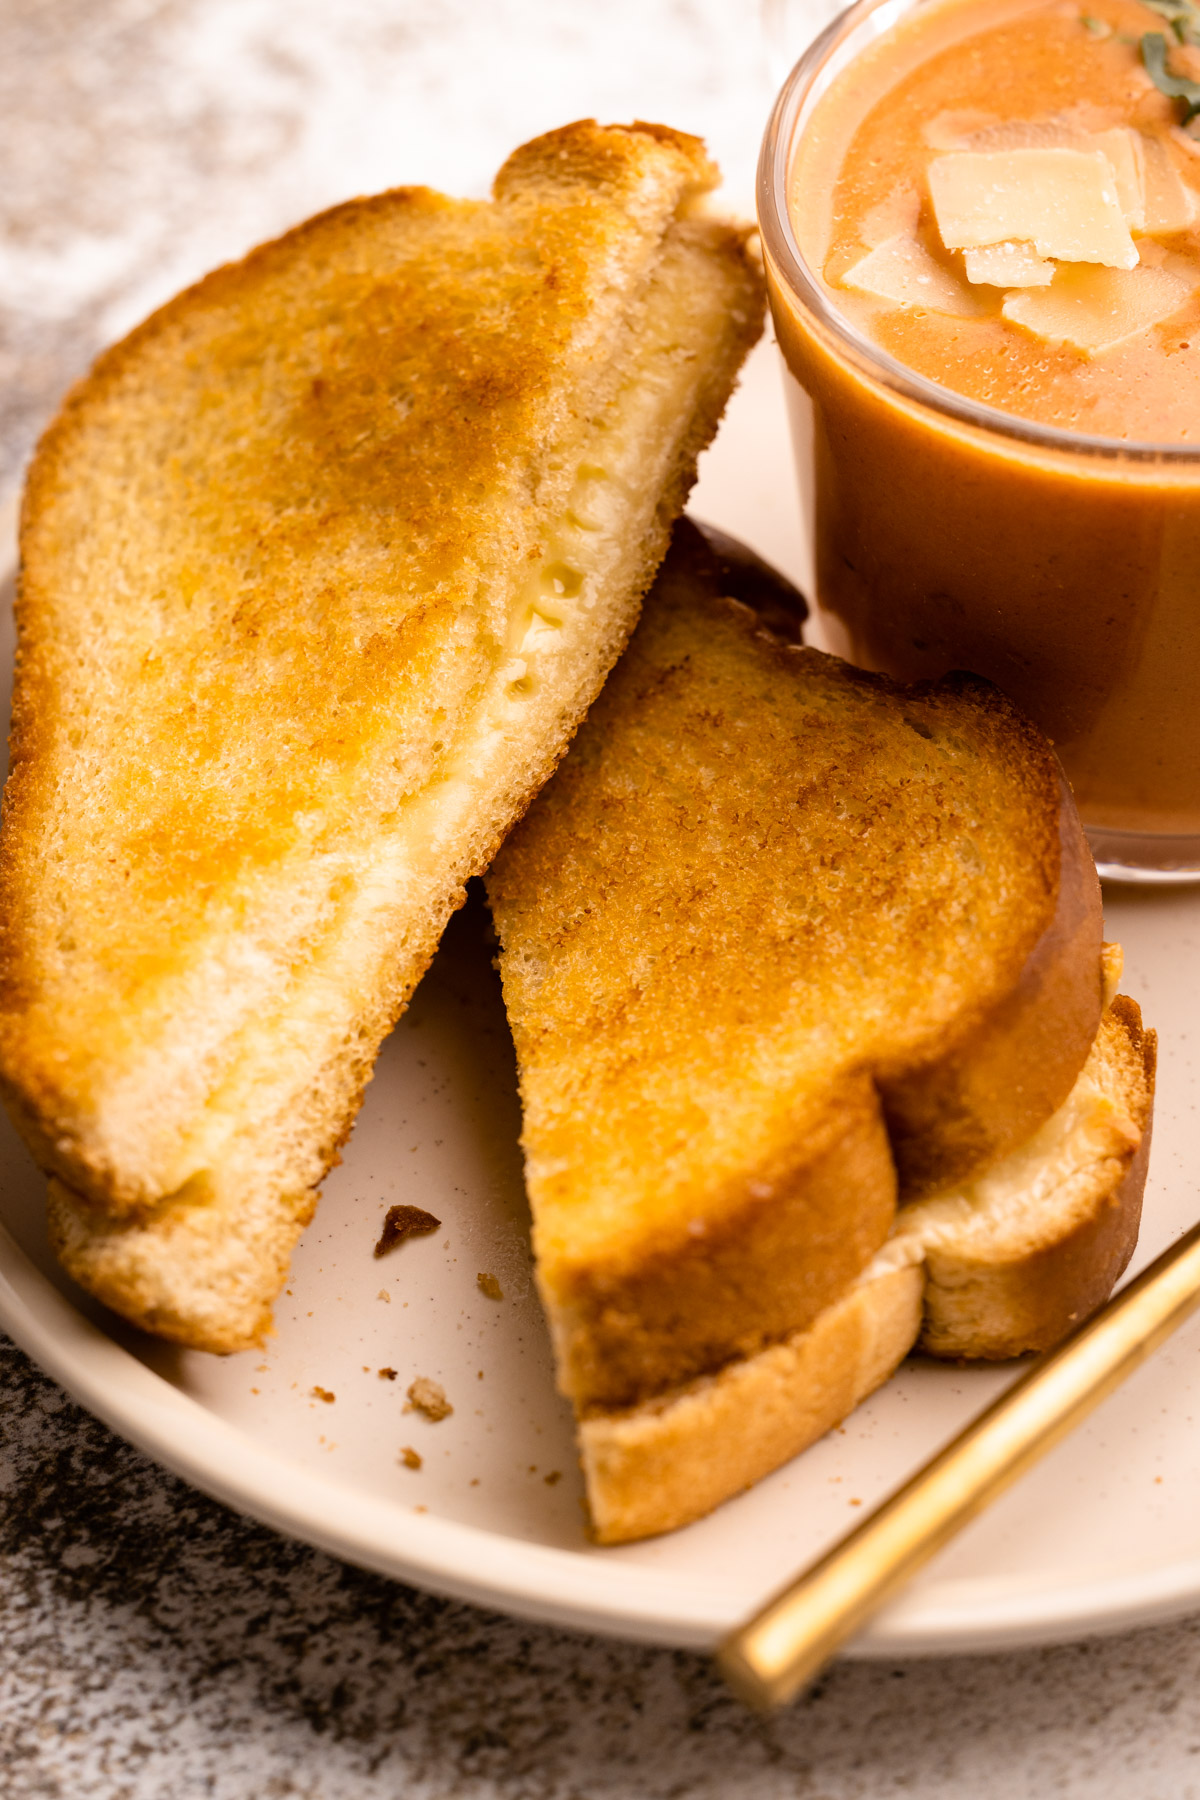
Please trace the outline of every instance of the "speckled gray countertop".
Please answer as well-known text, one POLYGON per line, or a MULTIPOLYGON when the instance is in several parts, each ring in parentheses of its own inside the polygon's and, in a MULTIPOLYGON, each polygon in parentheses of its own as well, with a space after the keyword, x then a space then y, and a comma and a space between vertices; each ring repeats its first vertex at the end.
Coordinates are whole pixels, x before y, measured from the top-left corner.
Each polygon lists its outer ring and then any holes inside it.
MULTIPOLYGON (((1011 1796, 1200 1800, 1200 1620, 1054 1650, 926 1663, 838 1665, 810 1699, 767 1724, 744 1714, 697 1657, 557 1634, 423 1596, 288 1542, 190 1492, 78 1410, 14 1348, 0 1344, 0 1796, 76 1800, 286 1800, 452 1800, 892 1800, 1007 1800, 1011 1796)), ((0 0, 0 493, 14 480, 61 392, 101 345, 203 269, 344 194, 411 180, 477 193, 514 143, 573 116, 654 116, 707 134, 737 192, 749 196, 758 133, 776 73, 753 0, 286 0, 0 0)), ((822 0, 799 0, 818 23, 822 0)))
POLYGON ((0 1602, 0 1790, 7 1799, 220 1800, 675 1800, 1023 1800, 1027 1796, 1191 1800, 1200 1795, 1200 1622, 1024 1655, 894 1664, 841 1663, 808 1700, 768 1723, 748 1716, 696 1656, 572 1637, 430 1598, 341 1564, 238 1518, 168 1478, 80 1411, 11 1348, 0 1359, 4 1447, 3 1598, 0 1602))

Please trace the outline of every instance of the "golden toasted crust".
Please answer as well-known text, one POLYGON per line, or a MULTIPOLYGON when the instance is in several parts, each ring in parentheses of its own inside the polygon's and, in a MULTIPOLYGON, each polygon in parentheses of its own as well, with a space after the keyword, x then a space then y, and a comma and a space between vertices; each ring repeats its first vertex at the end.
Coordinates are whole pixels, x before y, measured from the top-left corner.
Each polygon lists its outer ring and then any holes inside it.
POLYGON ((261 1194, 248 1185, 214 1198, 213 1192, 186 1188, 148 1215, 116 1219, 73 1194, 54 1176, 48 1186, 48 1235, 53 1250, 69 1274, 116 1311, 145 1330, 190 1348, 224 1354, 260 1344, 270 1329, 273 1303, 284 1283, 296 1241, 313 1216, 317 1195, 309 1188, 293 1194, 261 1194))
POLYGON ((662 1399, 622 1413, 594 1415, 581 1421, 579 1437, 594 1533, 601 1544, 628 1541, 667 1531, 693 1521, 771 1472, 829 1431, 890 1376, 912 1346, 920 1326, 923 1274, 917 1266, 894 1269, 866 1286, 855 1287, 823 1311, 808 1329, 662 1399))
POLYGON ((685 214, 716 174, 696 142, 663 129, 582 123, 517 152, 487 204, 407 189, 333 209, 183 294, 102 359, 44 439, 30 475, 23 517, 17 693, 0 862, 0 1085, 37 1158, 58 1176, 54 1228, 71 1272, 124 1312, 186 1341, 233 1349, 257 1333, 316 1185, 350 1126, 378 1046, 432 954, 447 915, 555 763, 623 644, 742 356, 761 328, 762 282, 740 229, 685 214), (218 1217, 244 1206, 257 1222, 218 1257, 196 1196, 218 1217))
POLYGON ((595 120, 581 120, 549 132, 517 148, 501 168, 493 184, 494 196, 501 201, 569 195, 585 206, 595 205, 598 197, 619 201, 626 213, 652 222, 660 216, 664 171, 671 171, 684 192, 701 194, 715 187, 720 179, 701 139, 660 124, 636 120, 631 127, 599 126, 595 120))
POLYGON ((1051 748, 995 690, 966 678, 908 690, 766 635, 754 613, 721 596, 702 545, 685 537, 665 566, 641 627, 554 782, 506 846, 488 879, 502 945, 501 968, 521 1073, 526 1157, 540 1284, 556 1345, 561 1385, 581 1409, 635 1404, 810 1323, 881 1244, 892 1215, 895 1176, 879 1125, 893 1125, 912 1189, 999 1155, 1060 1103, 1084 1060, 1101 1015, 1099 890, 1051 748), (840 1242, 820 1195, 839 1192, 840 1242), (857 1127, 837 1139, 852 1094, 857 1127), (919 1157, 905 1119, 920 1123, 919 1157))
POLYGON ((935 1191, 990 1164, 1025 1139, 1065 1099, 1095 1036, 1101 994, 1094 973, 1102 927, 1101 896, 1094 865, 1066 781, 1059 771, 1057 902, 1053 919, 1027 958, 1020 976, 1007 993, 967 1008, 955 1027, 939 1035, 918 1063, 880 1067, 877 1078, 898 1171, 901 1197, 907 1199, 935 1191))
MULTIPOLYGON (((1106 1300, 1129 1261, 1137 1241, 1150 1147, 1157 1036, 1143 1030, 1139 1007, 1127 996, 1117 996, 1105 1016, 1083 1075, 1112 1106, 1100 1112, 1099 1127, 1071 1159, 1034 1209, 1005 1208, 993 1202, 992 1214, 967 1229, 950 1225, 934 1236, 925 1224, 927 1284, 920 1348, 935 1356, 1001 1360, 1050 1347, 1106 1300)), ((1053 1169, 1053 1147, 1035 1139, 1032 1154, 1053 1169)))
POLYGON ((724 1192, 709 1191, 682 1233, 647 1230, 638 1256, 615 1269, 611 1263, 580 1269, 557 1291, 549 1314, 563 1388, 589 1407, 621 1407, 677 1383, 681 1369, 716 1369, 734 1357, 744 1357, 818 1317, 847 1288, 885 1238, 894 1217, 896 1188, 892 1160, 877 1098, 869 1080, 859 1075, 827 1094, 825 1107, 798 1141, 778 1143, 776 1161, 763 1157, 751 1177, 727 1177, 724 1192))

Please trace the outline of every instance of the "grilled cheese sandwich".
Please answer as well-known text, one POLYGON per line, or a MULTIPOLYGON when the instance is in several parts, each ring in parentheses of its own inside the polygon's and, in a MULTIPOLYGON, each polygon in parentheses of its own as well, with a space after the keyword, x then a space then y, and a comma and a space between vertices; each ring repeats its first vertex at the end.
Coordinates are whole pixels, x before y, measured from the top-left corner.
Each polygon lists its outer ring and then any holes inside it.
POLYGON ((745 352, 762 329, 761 277, 743 230, 695 212, 717 176, 698 141, 660 127, 578 124, 523 146, 501 170, 492 202, 457 202, 418 188, 339 206, 184 293, 98 362, 42 441, 24 501, 13 746, 0 855, 0 1079, 9 1108, 50 1177, 50 1232, 69 1272, 124 1315, 179 1342, 225 1352, 258 1339, 322 1177, 349 1130, 379 1045, 429 961, 448 916, 555 763, 623 645, 745 352))
POLYGON ((632 642, 558 773, 488 872, 506 1003, 517 1049, 538 1282, 555 1346, 560 1388, 574 1403, 595 1531, 607 1543, 672 1528, 707 1511, 828 1430, 889 1373, 917 1340, 937 1355, 1006 1356, 1047 1345, 1107 1294, 1134 1248, 1148 1147, 1154 1047, 1131 1000, 1109 1000, 1114 955, 1102 955, 1099 887, 1074 808, 1049 745, 994 688, 966 677, 907 689, 780 638, 758 609, 764 578, 684 521, 632 642))

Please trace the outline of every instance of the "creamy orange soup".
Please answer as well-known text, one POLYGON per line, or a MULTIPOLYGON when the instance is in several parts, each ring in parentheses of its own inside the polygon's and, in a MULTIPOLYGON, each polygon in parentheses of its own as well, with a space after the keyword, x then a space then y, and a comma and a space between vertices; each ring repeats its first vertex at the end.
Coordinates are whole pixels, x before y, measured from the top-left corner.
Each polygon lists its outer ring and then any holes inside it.
POLYGON ((1065 429, 1140 441, 1200 442, 1200 142, 1180 128, 1181 105, 1158 91, 1142 62, 1141 39, 1147 33, 1166 35, 1172 61, 1200 75, 1200 51, 1182 48, 1161 16, 1131 0, 1091 0, 1084 6, 1052 4, 955 4, 926 9, 866 53, 827 100, 797 162, 790 199, 801 247, 841 309, 885 350, 912 369, 978 402, 1065 429), (1133 229, 1141 270, 1162 270, 1179 282, 1169 314, 1120 344, 1095 352, 1041 337, 1004 317, 1005 286, 966 280, 963 254, 945 249, 929 192, 929 169, 955 150, 1000 147, 1021 137, 1014 125, 1034 125, 1049 145, 1084 144, 1117 127, 1131 128, 1171 168, 1188 197, 1197 196, 1194 221, 1149 234, 1133 229), (871 247, 909 233, 978 314, 973 317, 857 293, 846 279, 871 247))
POLYGON ((1055 741, 1086 820, 1096 831, 1170 835, 1200 869, 1200 145, 1184 130, 1186 103, 1160 92, 1142 58, 1145 35, 1164 38, 1166 79, 1200 78, 1200 50, 1176 43, 1170 21, 1132 0, 928 0, 856 57, 816 104, 793 151, 785 202, 806 264, 833 309, 897 362, 940 385, 923 402, 815 308, 782 240, 763 216, 768 277, 778 336, 791 372, 802 487, 812 510, 817 606, 828 646, 858 663, 913 680, 965 668, 996 681, 1055 741), (936 398, 947 390, 997 411, 966 423, 936 398), (1060 429, 1058 445, 1023 441, 1017 418, 1060 429), (1123 454, 1130 443, 1175 445, 1184 455, 1123 454), (1111 452, 1071 446, 1077 432, 1111 441, 1111 452))

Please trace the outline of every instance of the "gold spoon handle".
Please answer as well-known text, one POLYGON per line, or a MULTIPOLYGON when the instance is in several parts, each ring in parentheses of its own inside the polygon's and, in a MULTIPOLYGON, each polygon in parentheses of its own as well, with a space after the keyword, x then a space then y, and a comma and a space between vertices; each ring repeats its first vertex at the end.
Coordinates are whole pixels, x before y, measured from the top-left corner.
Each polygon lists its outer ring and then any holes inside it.
POLYGON ((760 1709, 784 1704, 808 1684, 847 1639, 957 1532, 1075 1426, 1155 1350, 1200 1304, 1200 1228, 1198 1224, 1089 1320, 1038 1362, 861 1524, 722 1643, 717 1652, 718 1665, 738 1695, 760 1709))

